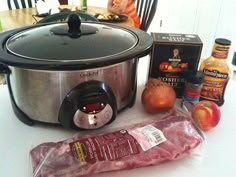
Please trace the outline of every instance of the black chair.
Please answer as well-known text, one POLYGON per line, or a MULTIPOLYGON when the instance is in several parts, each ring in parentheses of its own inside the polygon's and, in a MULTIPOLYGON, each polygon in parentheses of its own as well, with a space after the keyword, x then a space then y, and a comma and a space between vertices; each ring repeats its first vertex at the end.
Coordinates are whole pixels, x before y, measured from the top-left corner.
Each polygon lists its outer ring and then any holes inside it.
POLYGON ((64 11, 59 13, 58 13, 46 16, 46 17, 38 21, 37 23, 41 23, 54 22, 62 22, 67 21, 68 16, 72 13, 77 13, 80 17, 82 21, 99 21, 96 18, 86 13, 77 11, 64 11))
POLYGON ((140 18, 141 23, 140 25, 140 29, 144 31, 147 31, 151 23, 156 12, 158 0, 135 0, 135 6, 138 14, 140 18))
POLYGON ((36 0, 7 0, 7 2, 9 10, 15 9, 26 8, 30 8, 34 7, 34 5, 36 2, 36 0), (21 7, 20 5, 21 3, 21 7))

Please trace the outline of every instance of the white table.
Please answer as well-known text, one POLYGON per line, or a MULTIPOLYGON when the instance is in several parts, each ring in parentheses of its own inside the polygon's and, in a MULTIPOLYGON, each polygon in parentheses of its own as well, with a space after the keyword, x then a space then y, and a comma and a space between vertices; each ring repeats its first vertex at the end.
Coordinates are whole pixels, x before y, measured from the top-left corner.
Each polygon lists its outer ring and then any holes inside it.
MULTIPOLYGON (((225 104, 221 108, 222 114, 222 118, 218 126, 214 129, 206 133, 207 143, 202 149, 203 151, 199 157, 194 156, 190 156, 180 160, 166 163, 156 166, 146 167, 137 169, 99 174, 92 177, 176 177, 224 177, 229 177, 236 176, 235 164, 236 154, 236 92, 236 82, 230 79, 226 92, 225 104)), ((0 86, 0 138, 1 142, 0 147, 0 177, 29 177, 31 170, 29 152, 31 148, 41 143, 51 141, 58 141, 75 135, 76 131, 63 129, 59 127, 44 126, 40 125, 28 126, 19 121, 13 112, 11 105, 7 87, 5 86, 0 86)), ((101 129, 100 131, 108 131, 115 127, 120 127, 127 125, 127 121, 131 124, 135 122, 148 120, 155 117, 145 114, 140 103, 140 96, 146 77, 146 73, 142 72, 139 72, 138 79, 138 89, 137 98, 135 106, 130 109, 127 109, 119 115, 113 123, 101 129)), ((143 59, 139 66, 139 71, 143 69, 143 59)), ((89 132, 81 132, 85 134, 89 132)))

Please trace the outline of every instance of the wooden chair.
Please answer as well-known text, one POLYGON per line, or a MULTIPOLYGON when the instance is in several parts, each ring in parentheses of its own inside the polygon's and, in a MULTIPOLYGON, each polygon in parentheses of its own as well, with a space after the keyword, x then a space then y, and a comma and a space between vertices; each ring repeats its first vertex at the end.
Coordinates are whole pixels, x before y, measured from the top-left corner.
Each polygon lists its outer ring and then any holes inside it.
POLYGON ((68 0, 59 0, 60 4, 63 5, 67 5, 68 4, 68 0))
POLYGON ((140 29, 144 31, 147 31, 151 23, 156 12, 158 0, 134 0, 135 2, 135 6, 138 14, 140 18, 141 23, 140 25, 140 29))
POLYGON ((31 8, 35 6, 36 0, 7 0, 7 2, 9 10, 17 9, 26 8, 31 8))

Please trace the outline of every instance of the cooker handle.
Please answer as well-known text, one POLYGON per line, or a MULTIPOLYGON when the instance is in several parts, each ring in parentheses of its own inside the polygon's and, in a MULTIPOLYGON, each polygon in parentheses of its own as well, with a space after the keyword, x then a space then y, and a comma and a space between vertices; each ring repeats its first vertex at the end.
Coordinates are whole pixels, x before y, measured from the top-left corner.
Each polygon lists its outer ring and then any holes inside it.
POLYGON ((69 29, 68 31, 71 36, 71 37, 75 37, 75 38, 80 36, 81 34, 81 21, 79 15, 78 15, 74 13, 73 13, 69 16, 68 23, 67 21, 69 29))
POLYGON ((81 21, 80 16, 76 13, 71 13, 68 18, 68 19, 67 23, 68 27, 62 28, 57 26, 50 29, 50 31, 56 35, 67 36, 71 37, 72 38, 78 38, 83 35, 90 35, 94 34, 98 32, 98 28, 93 26, 85 25, 81 25, 81 21))
POLYGON ((0 63, 0 74, 10 74, 11 72, 11 71, 8 66, 7 66, 4 64, 0 63))
POLYGON ((19 109, 15 101, 12 90, 10 79, 11 70, 10 69, 7 65, 0 63, 0 75, 2 74, 6 75, 6 81, 3 82, 3 84, 4 84, 8 83, 7 84, 10 96, 13 109, 13 110, 19 119, 24 123, 28 125, 32 125, 34 124, 33 120, 32 120, 23 112, 19 109))
POLYGON ((6 70, 7 77, 6 75, 7 84, 11 100, 11 105, 12 103, 13 110, 15 113, 17 117, 20 120, 27 125, 31 125, 30 126, 34 124, 34 121, 27 116, 29 115, 27 115, 22 111, 21 110, 17 105, 15 100, 14 97, 11 85, 10 78, 10 73, 11 73, 9 68, 7 67, 9 69, 4 70, 4 73, 6 70))
POLYGON ((0 86, 1 84, 5 85, 6 83, 6 79, 5 78, 7 77, 3 76, 6 74, 9 75, 11 72, 8 66, 5 65, 0 63, 0 86))

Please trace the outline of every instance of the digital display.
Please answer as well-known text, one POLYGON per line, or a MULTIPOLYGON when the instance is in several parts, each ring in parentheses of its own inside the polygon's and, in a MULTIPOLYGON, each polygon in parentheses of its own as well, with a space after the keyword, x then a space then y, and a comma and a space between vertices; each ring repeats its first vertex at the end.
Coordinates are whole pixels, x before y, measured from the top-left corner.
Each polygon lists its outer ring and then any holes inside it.
POLYGON ((85 105, 83 108, 83 110, 87 112, 91 112, 96 111, 96 112, 101 110, 102 108, 103 110, 104 104, 105 103, 99 103, 101 102, 97 103, 94 103, 85 105))

